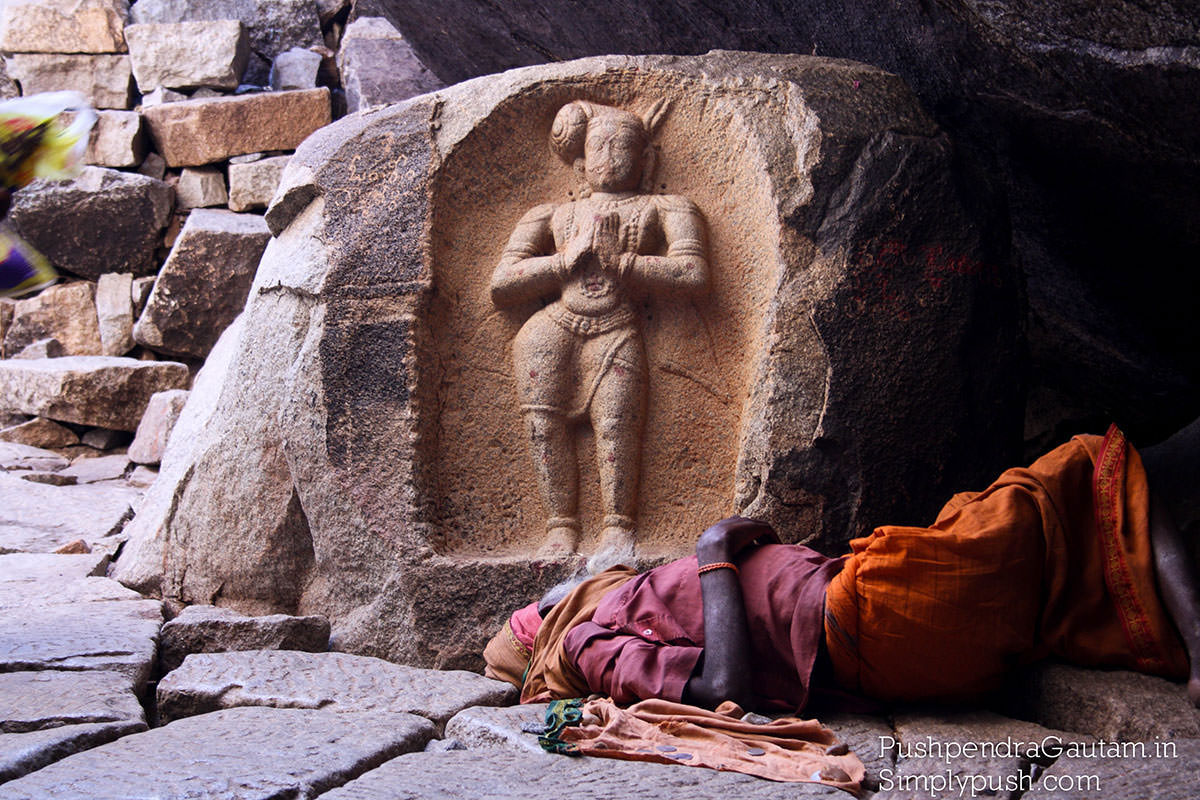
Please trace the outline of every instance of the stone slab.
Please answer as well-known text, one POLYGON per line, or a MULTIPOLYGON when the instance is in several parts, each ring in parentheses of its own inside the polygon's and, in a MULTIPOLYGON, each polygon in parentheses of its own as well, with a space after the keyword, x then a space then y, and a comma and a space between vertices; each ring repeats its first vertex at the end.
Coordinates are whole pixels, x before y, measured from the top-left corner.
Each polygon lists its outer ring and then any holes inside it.
POLYGON ((113 455, 77 458, 65 469, 61 473, 75 478, 77 484, 91 484, 100 482, 117 480, 123 478, 131 467, 132 461, 124 454, 113 454, 113 455))
POLYGON ((396 755, 423 747, 433 731, 428 720, 401 714, 337 714, 293 709, 239 708, 181 720, 74 755, 17 780, 0 785, 0 799, 13 800, 60 796, 107 800, 152 797, 158 800, 183 800, 187 798, 222 798, 226 800, 282 800, 286 798, 311 798, 356 777, 396 755))
POLYGON ((109 722, 145 722, 144 712, 134 692, 130 677, 121 673, 98 670, 75 672, 55 670, 0 673, 0 733, 23 733, 68 725, 109 722))
POLYGON ((547 703, 538 703, 496 707, 470 707, 459 712, 446 723, 444 734, 446 740, 454 740, 469 749, 500 748, 530 755, 550 756, 538 743, 537 735, 530 730, 543 730, 547 703))
POLYGON ((1033 786, 1019 796, 1024 800, 1102 800, 1194 800, 1197 794, 1197 776, 1200 772, 1200 739, 1180 739, 1150 742, 1109 741, 1069 748, 1043 773, 1033 786))
POLYGON ((0 441, 19 443, 41 448, 49 448, 70 446, 79 442, 79 437, 72 430, 45 418, 37 417, 13 426, 0 429, 0 441))
POLYGON ((132 330, 134 321, 133 310, 133 277, 131 273, 106 273, 99 276, 96 286, 96 296, 95 301, 102 355, 113 356, 123 356, 134 348, 132 330))
POLYGON ((346 93, 347 109, 351 113, 372 107, 400 101, 441 88, 445 85, 422 63, 403 36, 383 17, 360 17, 350 24, 343 35, 337 56, 337 64, 346 93))
POLYGON ((7 0, 0 4, 0 50, 11 52, 50 53, 120 53, 126 50, 123 30, 129 14, 129 0, 7 0))
POLYGON ((23 470, 43 471, 48 470, 60 470, 69 465, 69 461, 53 451, 22 443, 4 441, 0 443, 0 470, 10 471, 23 470))
POLYGON ((159 662, 163 673, 176 669, 189 654, 255 650, 293 650, 307 652, 325 652, 329 647, 330 627, 328 619, 320 616, 293 616, 281 614, 251 617, 240 614, 231 609, 201 605, 186 607, 178 616, 164 624, 160 634, 159 662))
POLYGON ((116 722, 70 725, 26 733, 0 734, 0 783, 20 777, 65 757, 115 740, 124 736, 146 730, 145 722, 123 721, 116 722))
POLYGON ((3 352, 11 356, 18 353, 24 348, 41 340, 53 338, 60 344, 60 355, 102 355, 102 344, 95 301, 96 285, 85 280, 49 287, 35 296, 18 301, 14 307, 12 320, 3 340, 3 352))
POLYGON ((152 600, 136 601, 100 601, 77 606, 61 605, 28 607, 20 615, 0 614, 0 672, 36 670, 102 670, 120 672, 140 691, 152 672, 158 631, 162 623, 162 603, 152 600))
MULTIPOLYGON (((7 613, 19 613, 23 609, 52 605, 76 605, 108 601, 141 601, 145 599, 142 595, 123 586, 115 580, 99 576, 60 581, 28 582, 0 582, 0 608, 7 613)), ((26 554, 0 555, 0 570, 9 568, 2 560, 22 557, 26 554)), ((72 557, 59 554, 59 558, 72 557)))
POLYGON ((20 83, 24 95, 60 91, 75 91, 81 93, 95 108, 124 110, 130 107, 133 83, 130 63, 128 55, 85 55, 15 53, 4 58, 8 76, 20 83))
POLYGON ((15 361, 0 361, 0 408, 62 421, 135 432, 151 396, 158 391, 187 388, 191 377, 186 366, 176 362, 149 362, 123 357, 95 356, 78 356, 62 358, 15 361))
POLYGON ((127 168, 136 166, 142 162, 146 154, 146 139, 140 114, 134 111, 102 110, 92 131, 84 158, 85 163, 104 167, 119 168, 127 168))
POLYGON ((815 784, 796 783, 782 784, 746 775, 678 765, 642 763, 602 758, 575 758, 559 756, 544 759, 500 750, 455 750, 404 755, 323 796, 321 800, 446 800, 524 800, 541 797, 585 797, 589 800, 695 800, 699 798, 736 798, 740 800, 822 798, 848 798, 841 790, 815 784))
POLYGON ((90 279, 112 272, 127 272, 138 276, 152 274, 160 267, 155 255, 173 205, 172 188, 164 182, 144 175, 91 166, 70 182, 36 181, 17 193, 10 217, 17 231, 61 270, 90 279))
POLYGON ((160 463, 171 433, 182 412, 190 393, 186 390, 170 390, 157 393, 151 397, 146 410, 139 424, 133 440, 128 449, 128 456, 134 463, 142 465, 156 465, 160 463))
POLYGON ((292 90, 316 88, 318 71, 322 62, 322 55, 307 48, 292 48, 277 55, 272 62, 269 78, 272 90, 292 90))
MULTIPOLYGON (((85 432, 81 437, 81 443, 92 449, 104 451, 127 445, 132 438, 129 432, 100 427, 95 427, 85 432)), ((93 457, 95 453, 86 453, 84 457, 93 457)))
POLYGON ((256 705, 352 712, 408 712, 430 719, 440 728, 457 712, 470 706, 508 704, 515 698, 515 688, 474 673, 417 669, 373 658, 342 653, 304 653, 293 651, 247 651, 223 653, 204 653, 187 656, 182 666, 167 675, 158 685, 158 706, 161 719, 169 720, 229 707, 256 705))
POLYGON ((246 163, 230 163, 229 168, 229 208, 234 211, 247 211, 267 207, 271 200, 279 184, 283 172, 291 156, 277 156, 246 163))
POLYGON ((262 216, 215 209, 196 209, 190 213, 181 233, 160 273, 143 312, 136 322, 133 334, 135 341, 153 350, 180 357, 205 358, 220 335, 243 309, 262 254, 270 238, 269 231, 262 216))
POLYGON ((223 172, 216 168, 204 167, 206 168, 185 168, 180 176, 176 189, 176 203, 179 210, 227 205, 229 199, 223 172))
POLYGON ((1200 712, 1189 702, 1185 685, 1134 672, 1089 670, 1062 664, 1050 664, 1037 669, 1028 685, 1028 706, 1021 714, 1047 727, 1076 732, 1111 741, 1147 741, 1180 737, 1200 738, 1200 712))
POLYGON ((290 150, 296 148, 309 134, 332 121, 328 88, 303 91, 275 92, 167 103, 144 109, 143 113, 157 149, 170 167, 195 166, 222 161, 236 155, 272 150, 290 150))
POLYGON ((64 584, 90 577, 104 576, 109 560, 106 555, 98 554, 73 555, 23 554, 0 555, 0 592, 7 586, 21 586, 27 584, 47 586, 56 590, 64 584))
POLYGON ((245 28, 240 21, 230 19, 157 24, 134 24, 125 28, 133 74, 143 95, 159 88, 184 89, 210 88, 232 90, 238 86, 250 56, 249 43, 245 28))

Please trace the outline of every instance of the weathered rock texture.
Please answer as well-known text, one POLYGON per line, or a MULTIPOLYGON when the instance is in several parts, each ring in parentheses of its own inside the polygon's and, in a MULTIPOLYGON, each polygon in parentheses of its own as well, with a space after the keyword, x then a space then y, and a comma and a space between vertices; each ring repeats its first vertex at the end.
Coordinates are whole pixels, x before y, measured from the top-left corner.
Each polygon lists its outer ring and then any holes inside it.
POLYGON ((399 754, 420 749, 431 736, 432 726, 427 720, 404 714, 333 714, 293 709, 242 708, 186 719, 71 756, 0 787, 0 798, 88 797, 94 800, 125 800, 132 797, 221 797, 239 800, 274 800, 278 798, 312 798, 355 777, 399 754))
POLYGON ((189 395, 189 391, 176 389, 154 394, 150 399, 128 451, 129 458, 136 464, 156 465, 160 463, 169 437, 177 422, 189 395))
POLYGON ((95 300, 96 286, 89 282, 81 281, 51 287, 30 298, 18 301, 15 306, 12 320, 3 339, 3 353, 10 356, 19 353, 23 348, 40 340, 52 338, 60 344, 61 355, 102 355, 103 349, 95 300))
POLYGON ((173 89, 194 89, 204 87, 222 89, 237 88, 249 58, 249 43, 244 26, 237 20, 216 21, 198 21, 164 24, 129 25, 126 30, 132 70, 140 91, 145 94, 161 87, 173 89))
POLYGON ((129 14, 129 0, 6 0, 0 7, 0 50, 11 52, 52 53, 117 53, 126 51, 123 30, 129 14))
POLYGON ((145 722, 144 713, 135 695, 129 677, 116 672, 98 670, 81 673, 58 670, 0 673, 0 733, 21 733, 67 725, 103 722, 145 722))
POLYGON ((453 715, 470 706, 507 704, 516 699, 513 686, 464 671, 423 670, 370 658, 342 653, 309 653, 287 650, 190 654, 180 667, 169 673, 158 685, 158 706, 161 719, 168 720, 236 706, 262 706, 321 709, 328 712, 351 713, 369 712, 412 713, 431 720, 439 730, 453 715))
POLYGON ((113 722, 70 725, 25 733, 13 734, 0 734, 0 782, 8 781, 34 771, 67 756, 146 729, 146 722, 118 721, 113 722))
POLYGON ((271 66, 270 77, 270 86, 276 90, 288 90, 309 89, 317 87, 317 75, 322 62, 322 56, 313 50, 302 48, 292 48, 276 56, 271 66))
POLYGON ((330 122, 331 114, 328 88, 319 88, 305 91, 264 93, 233 97, 209 98, 161 104, 144 110, 145 119, 158 150, 170 166, 195 166, 224 160, 232 156, 263 151, 293 149, 311 133, 330 122))
MULTIPOLYGON (((338 648, 432 665, 476 665, 483 640, 509 610, 575 567, 574 560, 530 561, 545 524, 516 395, 508 344, 537 303, 497 314, 488 300, 487 285, 516 221, 537 204, 567 202, 579 185, 546 145, 551 119, 566 102, 583 97, 645 113, 660 97, 672 100, 657 138, 657 190, 691 198, 706 219, 711 288, 695 300, 650 293, 636 304, 650 366, 637 522, 643 557, 662 558, 688 552, 698 531, 720 516, 745 508, 776 523, 787 539, 808 537, 831 552, 878 521, 926 521, 952 488, 984 480, 1009 458, 1003 445, 1019 441, 1019 387, 1010 379, 1017 314, 1015 284, 976 187, 956 170, 952 150, 899 79, 863 64, 796 57, 718 54, 704 58, 609 58, 523 71, 456 87, 394 108, 349 118, 316 134, 294 155, 267 220, 274 232, 247 302, 231 373, 256 377, 225 384, 184 468, 172 482, 170 516, 138 531, 155 542, 127 570, 141 576, 166 564, 165 595, 255 612, 320 612, 333 619, 338 648)), ((593 549, 600 516, 590 440, 579 430, 584 550, 593 549)))
POLYGON ((229 209, 239 212, 266 208, 279 184, 283 171, 289 160, 289 156, 268 157, 247 163, 229 163, 229 209))
POLYGON ((103 109, 129 109, 133 84, 129 57, 125 55, 86 55, 17 53, 6 57, 5 62, 8 75, 19 83, 24 95, 55 91, 75 91, 84 95, 92 106, 103 109))
POLYGON ((14 442, 42 448, 65 447, 79 442, 79 436, 69 429, 50 420, 36 417, 25 422, 9 427, 0 429, 0 441, 14 442))
POLYGON ((178 356, 205 357, 221 333, 241 311, 270 234, 263 217, 214 209, 197 209, 192 212, 159 275, 145 307, 134 328, 133 335, 136 342, 154 350, 178 356))
POLYGON ((119 356, 126 354, 135 345, 132 337, 133 319, 133 276, 129 273, 107 273, 100 276, 96 285, 95 310, 98 319, 100 340, 102 344, 102 355, 119 356))
POLYGON ((96 124, 92 131, 85 157, 86 163, 105 167, 124 168, 136 166, 141 163, 146 153, 146 143, 140 113, 129 111, 108 110, 99 112, 96 124))
POLYGON ((266 86, 271 62, 277 54, 296 46, 303 47, 324 45, 315 4, 310 0, 140 0, 132 9, 131 19, 137 23, 175 23, 193 20, 239 20, 247 27, 253 56, 244 77, 247 82, 266 86))
POLYGON ((10 217, 17 231, 61 270, 93 280, 107 272, 128 272, 139 276, 151 274, 156 270, 155 254, 172 208, 172 189, 163 181, 142 175, 95 167, 86 167, 78 178, 66 183, 38 181, 17 193, 10 217))
MULTIPOLYGON (((0 473, 0 553, 24 551, 48 553, 65 544, 81 539, 91 544, 107 542, 116 546, 108 537, 120 532, 132 515, 131 505, 140 493, 126 487, 102 486, 45 486, 18 479, 20 472, 0 473)), ((54 475, 60 475, 66 464, 59 464, 49 469, 57 469, 54 475)))
POLYGON ((160 637, 160 662, 163 672, 175 670, 189 654, 257 650, 294 650, 308 652, 323 652, 329 648, 330 621, 320 616, 299 617, 286 615, 272 615, 260 617, 248 617, 224 608, 209 606, 188 606, 176 617, 164 625, 160 637))
POLYGON ((337 57, 337 65, 346 92, 347 110, 353 112, 380 105, 396 102, 440 88, 444 85, 419 60, 401 34, 383 17, 362 17, 348 26, 343 36, 337 57))
POLYGON ((216 168, 185 168, 182 172, 176 188, 176 201, 178 210, 226 205, 229 199, 223 172, 216 168))
POLYGON ((62 421, 134 432, 153 393, 170 389, 187 388, 189 377, 186 365, 170 362, 147 362, 129 358, 97 356, 79 356, 51 359, 10 361, 0 361, 0 408, 62 421))

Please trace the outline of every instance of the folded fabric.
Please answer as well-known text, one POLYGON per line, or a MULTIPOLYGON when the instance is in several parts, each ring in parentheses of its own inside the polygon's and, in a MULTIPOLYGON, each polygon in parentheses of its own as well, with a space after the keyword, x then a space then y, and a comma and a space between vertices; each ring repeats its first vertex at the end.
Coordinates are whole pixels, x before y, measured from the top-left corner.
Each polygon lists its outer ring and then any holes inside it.
POLYGON ((561 700, 551 703, 546 715, 548 730, 539 740, 543 748, 553 752, 696 766, 753 775, 775 781, 823 783, 858 795, 866 771, 860 759, 837 741, 835 735, 816 720, 782 718, 763 723, 743 720, 744 712, 736 703, 726 701, 714 711, 652 698, 622 709, 609 698, 586 699, 561 700))

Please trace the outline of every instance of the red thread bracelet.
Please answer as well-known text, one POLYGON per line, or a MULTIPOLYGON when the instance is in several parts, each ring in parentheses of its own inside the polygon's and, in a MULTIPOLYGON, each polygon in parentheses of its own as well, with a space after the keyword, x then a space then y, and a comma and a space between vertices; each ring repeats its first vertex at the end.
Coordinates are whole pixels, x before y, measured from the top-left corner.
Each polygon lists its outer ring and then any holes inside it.
POLYGON ((735 564, 728 562, 714 562, 699 567, 697 571, 698 575, 702 575, 709 572, 721 569, 731 569, 735 574, 740 575, 740 571, 735 564))

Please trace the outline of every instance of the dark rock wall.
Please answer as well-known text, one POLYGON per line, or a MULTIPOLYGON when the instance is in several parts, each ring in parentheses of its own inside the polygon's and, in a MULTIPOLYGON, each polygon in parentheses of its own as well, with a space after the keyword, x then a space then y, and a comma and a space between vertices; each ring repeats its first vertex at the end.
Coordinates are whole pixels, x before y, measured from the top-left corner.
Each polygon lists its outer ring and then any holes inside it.
POLYGON ((991 175, 1011 221, 1013 257, 1024 275, 1029 308, 1030 397, 1025 440, 1030 454, 1075 431, 1100 429, 1114 418, 1138 441, 1154 441, 1200 411, 1200 333, 1191 314, 1200 286, 1196 268, 1200 231, 1200 59, 1200 3, 1195 0, 904 0, 747 0, 734 4, 689 0, 585 2, 546 0, 359 0, 354 13, 388 16, 436 75, 447 83, 523 65, 604 53, 701 53, 713 48, 809 53, 862 60, 901 74, 978 169, 991 175))

